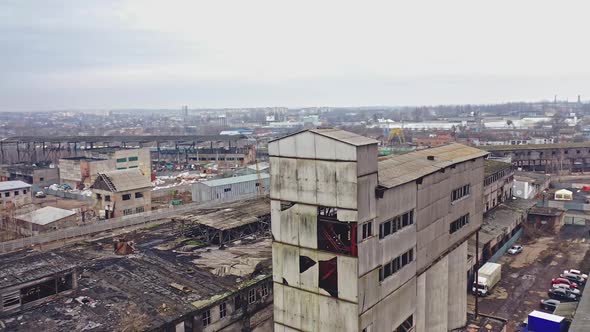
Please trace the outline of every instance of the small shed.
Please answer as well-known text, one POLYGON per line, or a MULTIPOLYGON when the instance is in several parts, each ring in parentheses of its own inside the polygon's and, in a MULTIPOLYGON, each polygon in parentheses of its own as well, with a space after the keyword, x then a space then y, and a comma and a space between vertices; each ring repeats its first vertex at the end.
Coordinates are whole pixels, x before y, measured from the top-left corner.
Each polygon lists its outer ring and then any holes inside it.
POLYGON ((223 201, 244 195, 260 193, 268 191, 270 186, 270 175, 266 173, 260 173, 234 177, 217 179, 195 183, 194 182, 191 189, 193 202, 223 201))
POLYGON ((535 226, 535 228, 550 231, 557 233, 562 228, 565 212, 566 211, 558 208, 546 207, 541 207, 535 206, 530 209, 527 217, 528 223, 535 226))
POLYGON ((22 215, 16 216, 15 221, 20 233, 24 235, 37 235, 37 234, 54 230, 75 226, 77 221, 77 216, 74 211, 47 206, 22 215))
POLYGON ((566 189, 556 190, 554 197, 555 200, 565 201, 569 201, 573 200, 573 192, 566 189))

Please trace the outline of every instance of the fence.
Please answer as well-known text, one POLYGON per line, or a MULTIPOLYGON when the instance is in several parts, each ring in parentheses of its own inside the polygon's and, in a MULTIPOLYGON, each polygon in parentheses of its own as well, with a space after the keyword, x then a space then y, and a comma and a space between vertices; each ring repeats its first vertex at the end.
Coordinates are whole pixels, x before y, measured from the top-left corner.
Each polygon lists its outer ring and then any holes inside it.
POLYGON ((505 244, 492 255, 488 261, 491 262, 497 262, 505 253, 522 235, 524 231, 524 229, 522 228, 516 232, 505 244))
POLYGON ((71 199, 86 201, 92 201, 92 197, 74 193, 63 191, 54 190, 47 188, 49 189, 43 189, 43 190, 46 194, 60 197, 64 198, 71 199))
MULTIPOLYGON (((149 211, 91 223, 81 226, 62 229, 33 236, 4 242, 0 242, 0 253, 4 253, 36 245, 84 236, 91 234, 98 233, 145 223, 156 220, 170 218, 181 213, 188 212, 200 207, 213 207, 217 202, 209 202, 200 204, 194 203, 184 205, 174 206, 164 209, 149 211)), ((255 196, 240 197, 240 200, 257 197, 255 196)))

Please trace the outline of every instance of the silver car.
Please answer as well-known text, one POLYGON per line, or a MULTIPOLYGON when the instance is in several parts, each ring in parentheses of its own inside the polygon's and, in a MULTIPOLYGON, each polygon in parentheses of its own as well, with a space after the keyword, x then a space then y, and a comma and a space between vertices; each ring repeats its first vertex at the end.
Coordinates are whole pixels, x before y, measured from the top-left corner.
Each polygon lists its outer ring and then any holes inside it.
POLYGON ((507 252, 510 254, 515 255, 522 252, 523 251, 523 247, 519 245, 513 245, 507 252))
POLYGON ((577 296, 579 296, 581 293, 579 289, 571 288, 569 285, 565 284, 555 284, 551 286, 556 289, 563 289, 577 296))

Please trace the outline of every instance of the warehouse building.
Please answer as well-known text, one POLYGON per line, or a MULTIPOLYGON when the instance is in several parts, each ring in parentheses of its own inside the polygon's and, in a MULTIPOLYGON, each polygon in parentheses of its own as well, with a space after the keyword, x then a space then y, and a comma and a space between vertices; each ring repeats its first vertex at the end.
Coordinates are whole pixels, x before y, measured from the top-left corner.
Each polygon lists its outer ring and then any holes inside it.
POLYGON ((271 142, 269 146, 271 177, 271 207, 273 243, 274 319, 276 331, 391 331, 444 332, 465 326, 467 319, 467 240, 481 227, 483 210, 483 165, 486 152, 459 144, 454 144, 378 159, 377 141, 341 130, 331 129, 314 129, 299 132, 271 142))
POLYGON ((234 177, 217 179, 207 181, 199 182, 192 184, 192 200, 195 202, 220 201, 231 199, 250 194, 264 193, 268 190, 270 183, 270 175, 266 173, 260 173, 234 177))

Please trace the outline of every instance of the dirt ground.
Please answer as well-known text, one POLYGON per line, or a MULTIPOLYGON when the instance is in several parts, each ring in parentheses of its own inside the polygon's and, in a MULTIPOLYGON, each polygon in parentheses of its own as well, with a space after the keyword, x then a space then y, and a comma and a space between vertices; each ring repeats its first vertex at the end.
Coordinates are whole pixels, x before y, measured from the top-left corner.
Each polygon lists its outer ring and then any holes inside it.
MULTIPOLYGON (((518 242, 524 246, 523 252, 514 256, 506 254, 497 262, 502 264, 502 278, 489 297, 479 299, 479 312, 485 314, 510 320, 506 331, 517 331, 516 326, 533 310, 540 310, 539 302, 543 299, 548 298, 547 292, 551 286, 551 279, 556 277, 566 269, 575 268, 587 271, 590 267, 590 249, 589 226, 577 226, 565 225, 558 235, 546 235, 533 239, 523 239, 518 242)), ((474 310, 474 297, 470 295, 469 302, 470 311, 474 310)))

